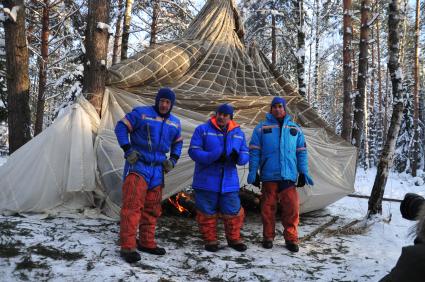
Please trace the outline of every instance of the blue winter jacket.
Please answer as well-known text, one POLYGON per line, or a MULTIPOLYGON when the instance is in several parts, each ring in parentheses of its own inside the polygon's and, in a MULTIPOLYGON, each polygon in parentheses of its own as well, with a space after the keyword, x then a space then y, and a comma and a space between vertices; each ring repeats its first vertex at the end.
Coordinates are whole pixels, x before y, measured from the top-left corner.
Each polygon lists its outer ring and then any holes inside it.
POLYGON ((271 114, 267 113, 265 121, 261 121, 256 127, 253 132, 249 147, 250 149, 250 162, 249 166, 250 174, 254 174, 260 169, 260 181, 276 181, 289 180, 293 182, 297 182, 298 173, 302 173, 308 176, 308 164, 306 144, 304 136, 300 126, 294 122, 290 116, 286 115, 281 128, 275 117, 271 114))
POLYGON ((192 186, 195 189, 199 189, 223 193, 237 191, 240 189, 238 175, 236 165, 245 165, 249 160, 249 153, 244 134, 237 123, 232 120, 228 126, 227 132, 223 132, 216 123, 214 116, 208 122, 197 127, 192 137, 189 150, 189 155, 195 162, 195 168, 192 186), (234 149, 239 155, 236 163, 230 159, 230 155, 234 149), (226 160, 222 163, 219 159, 223 152, 226 156, 226 160))
POLYGON ((133 165, 125 163, 124 172, 124 178, 129 172, 134 172, 143 175, 150 189, 157 186, 163 184, 163 179, 162 164, 167 158, 166 154, 170 151, 170 158, 175 164, 180 157, 182 148, 181 125, 178 118, 170 114, 164 118, 159 115, 152 106, 144 106, 140 107, 136 107, 121 120, 116 124, 115 132, 118 141, 121 147, 130 144, 132 150, 137 150, 141 155, 138 161, 133 165), (130 140, 127 136, 130 135, 130 140))

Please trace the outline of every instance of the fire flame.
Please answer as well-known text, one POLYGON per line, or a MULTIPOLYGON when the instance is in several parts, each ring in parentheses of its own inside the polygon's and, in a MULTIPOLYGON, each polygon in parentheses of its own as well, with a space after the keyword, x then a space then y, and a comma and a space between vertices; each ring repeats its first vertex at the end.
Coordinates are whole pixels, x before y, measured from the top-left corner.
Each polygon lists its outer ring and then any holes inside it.
POLYGON ((190 197, 183 192, 181 192, 176 195, 177 196, 171 197, 167 200, 181 213, 186 212, 190 213, 190 211, 186 209, 186 208, 179 204, 179 200, 180 198, 184 198, 188 199, 190 197))

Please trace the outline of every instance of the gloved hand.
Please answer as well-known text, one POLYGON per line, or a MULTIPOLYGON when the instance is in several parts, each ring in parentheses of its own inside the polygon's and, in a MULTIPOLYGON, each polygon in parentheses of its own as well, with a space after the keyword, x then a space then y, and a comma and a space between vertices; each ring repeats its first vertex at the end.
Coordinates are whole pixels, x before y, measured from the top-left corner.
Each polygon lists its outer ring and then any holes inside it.
POLYGON ((131 150, 126 151, 125 153, 125 157, 128 163, 132 165, 136 163, 140 157, 141 155, 138 151, 130 149, 131 150))
POLYGON ((312 186, 314 185, 314 183, 310 175, 308 174, 306 174, 300 173, 298 178, 297 187, 304 187, 305 184, 312 186))
POLYGON ((224 150, 220 156, 217 161, 223 163, 225 163, 227 158, 225 150, 224 150))
POLYGON ((233 149, 230 155, 230 158, 232 162, 237 163, 237 162, 239 158, 239 153, 235 150, 237 149, 233 149))
POLYGON ((174 161, 170 159, 166 159, 162 164, 165 174, 166 173, 170 172, 174 167, 175 166, 175 162, 172 162, 174 161))
POLYGON ((300 173, 298 177, 298 181, 297 182, 296 187, 304 187, 306 182, 305 175, 302 173, 300 173))
POLYGON ((260 188, 260 183, 261 185, 259 174, 256 172, 250 172, 248 175, 247 180, 248 184, 251 184, 259 188, 260 188))

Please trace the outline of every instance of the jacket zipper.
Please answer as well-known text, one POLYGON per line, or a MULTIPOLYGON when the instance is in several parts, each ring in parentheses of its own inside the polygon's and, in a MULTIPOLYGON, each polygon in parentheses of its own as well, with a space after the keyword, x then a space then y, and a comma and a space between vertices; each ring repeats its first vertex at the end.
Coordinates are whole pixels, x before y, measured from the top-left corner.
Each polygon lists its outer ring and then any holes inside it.
MULTIPOLYGON (((224 177, 224 173, 225 163, 227 162, 224 162, 222 167, 221 170, 222 174, 221 172, 221 180, 220 193, 223 193, 223 187, 224 177)), ((223 145, 224 152, 227 156, 227 133, 225 132, 223 132, 224 142, 224 147, 223 145)))

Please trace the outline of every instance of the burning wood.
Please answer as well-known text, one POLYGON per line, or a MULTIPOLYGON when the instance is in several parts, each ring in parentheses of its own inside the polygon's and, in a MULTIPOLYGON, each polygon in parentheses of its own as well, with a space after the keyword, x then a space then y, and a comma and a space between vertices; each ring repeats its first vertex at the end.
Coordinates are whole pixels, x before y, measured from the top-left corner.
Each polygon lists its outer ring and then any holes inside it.
POLYGON ((167 199, 163 204, 163 208, 166 213, 174 215, 182 215, 186 217, 194 217, 196 214, 196 210, 195 203, 193 199, 193 195, 188 193, 182 192, 180 192, 167 199))
MULTIPOLYGON (((163 202, 163 209, 166 214, 173 215, 182 215, 186 217, 196 217, 196 208, 194 198, 194 194, 186 192, 179 192, 169 198, 163 202)), ((252 212, 259 213, 260 209, 260 195, 243 187, 241 187, 239 195, 240 193, 241 204, 246 211, 250 211, 252 212)))

